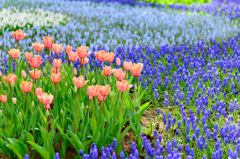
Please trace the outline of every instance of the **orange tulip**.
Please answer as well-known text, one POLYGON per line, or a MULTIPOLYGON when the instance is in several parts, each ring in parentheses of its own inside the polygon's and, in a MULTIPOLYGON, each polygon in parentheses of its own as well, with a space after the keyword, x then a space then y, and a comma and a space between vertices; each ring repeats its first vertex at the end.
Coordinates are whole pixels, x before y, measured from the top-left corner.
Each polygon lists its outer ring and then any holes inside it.
POLYGON ((66 53, 68 53, 68 54, 72 51, 73 47, 69 45, 67 45, 65 49, 66 53))
POLYGON ((60 68, 62 63, 62 60, 60 59, 54 59, 53 62, 54 67, 56 68, 60 68))
POLYGON ((61 53, 62 51, 62 44, 54 44, 53 47, 54 52, 57 54, 61 53))
POLYGON ((127 73, 123 72, 122 68, 118 69, 114 69, 114 76, 120 81, 124 80, 126 76, 126 74, 127 73))
POLYGON ((43 107, 47 110, 51 109, 50 108, 50 105, 48 104, 43 107))
POLYGON ((91 54, 91 53, 86 52, 88 51, 88 47, 84 46, 79 46, 81 47, 76 48, 76 52, 77 52, 79 58, 84 58, 91 54))
POLYGON ((44 45, 39 42, 35 42, 37 43, 33 43, 32 45, 34 49, 36 52, 40 52, 44 47, 44 45))
POLYGON ((77 60, 78 56, 76 52, 71 51, 71 52, 68 53, 68 55, 69 61, 73 62, 77 60))
POLYGON ((57 68, 53 67, 51 71, 54 73, 59 73, 60 72, 60 68, 57 68))
POLYGON ((25 56, 25 57, 27 61, 31 61, 31 60, 33 57, 33 53, 32 52, 28 53, 26 51, 25 56))
POLYGON ((57 73, 52 73, 51 78, 51 80, 54 81, 52 82, 56 84, 60 82, 61 78, 61 72, 57 73))
POLYGON ((42 95, 43 91, 43 89, 41 88, 36 88, 35 90, 35 94, 37 97, 42 95))
POLYGON ((52 100, 53 100, 53 96, 50 94, 46 93, 42 93, 42 94, 37 96, 41 103, 43 103, 45 105, 51 104, 52 100))
POLYGON ((88 81, 89 80, 84 81, 84 77, 83 76, 79 76, 77 79, 77 77, 73 77, 73 82, 77 88, 82 88, 88 81))
POLYGON ((143 64, 141 63, 137 63, 139 64, 134 64, 130 67, 130 71, 133 76, 139 76, 143 68, 143 64))
POLYGON ((23 92, 28 93, 31 91, 33 85, 32 82, 23 81, 21 85, 20 86, 23 92))
POLYGON ((112 52, 108 53, 108 54, 106 59, 108 63, 109 61, 109 63, 113 61, 115 56, 116 55, 112 52))
POLYGON ((86 57, 84 58, 80 58, 79 61, 81 65, 84 65, 88 63, 89 59, 86 57))
POLYGON ((116 59, 116 63, 119 67, 121 65, 121 61, 120 58, 118 58, 116 59))
POLYGON ((3 103, 7 102, 7 95, 1 95, 0 98, 1 102, 3 103))
POLYGON ((53 38, 49 36, 47 36, 43 38, 43 42, 46 48, 52 48, 53 42, 53 38))
POLYGON ((8 83, 9 81, 10 85, 15 84, 17 80, 17 76, 14 74, 10 74, 6 77, 7 76, 3 76, 4 81, 7 83, 8 83))
POLYGON ((35 68, 39 67, 42 62, 41 61, 42 57, 39 55, 34 55, 36 56, 28 61, 31 66, 35 68))
POLYGON ((112 74, 113 72, 110 66, 107 66, 103 68, 102 73, 104 75, 108 76, 112 74))
POLYGON ((24 39, 27 34, 25 33, 23 33, 23 31, 19 29, 20 30, 15 31, 17 32, 12 32, 13 37, 17 40, 19 41, 23 39, 24 39))
POLYGON ((124 61, 123 64, 124 70, 128 71, 129 70, 131 69, 132 63, 133 62, 128 62, 124 61))
POLYGON ((117 81, 116 84, 117 88, 122 92, 129 90, 132 86, 133 85, 128 85, 128 81, 126 80, 122 80, 124 81, 119 82, 121 81, 117 81))
POLYGON ((24 80, 26 77, 27 76, 25 71, 23 69, 21 72, 21 76, 22 76, 24 80))
POLYGON ((12 99, 14 105, 15 103, 16 105, 17 100, 14 96, 12 99))
POLYGON ((74 67, 73 72, 73 73, 76 77, 77 74, 77 70, 76 67, 74 67))
POLYGON ((104 85, 106 86, 102 86, 100 89, 100 92, 101 96, 105 96, 105 97, 109 94, 111 89, 110 85, 104 85))
POLYGON ((98 60, 102 62, 106 60, 107 56, 107 55, 106 51, 102 50, 101 50, 97 52, 94 52, 95 55, 98 60))
POLYGON ((37 80, 38 79, 39 79, 42 73, 41 70, 35 69, 35 76, 34 74, 34 70, 30 71, 29 71, 32 78, 33 79, 37 80))
POLYGON ((98 94, 98 101, 100 102, 104 102, 106 100, 106 96, 102 96, 101 94, 98 94))
POLYGON ((9 52, 10 55, 12 59, 17 59, 21 53, 19 49, 11 49, 9 52))
POLYGON ((98 96, 99 92, 99 91, 102 86, 98 85, 94 86, 88 86, 88 89, 90 96, 94 97, 98 96))

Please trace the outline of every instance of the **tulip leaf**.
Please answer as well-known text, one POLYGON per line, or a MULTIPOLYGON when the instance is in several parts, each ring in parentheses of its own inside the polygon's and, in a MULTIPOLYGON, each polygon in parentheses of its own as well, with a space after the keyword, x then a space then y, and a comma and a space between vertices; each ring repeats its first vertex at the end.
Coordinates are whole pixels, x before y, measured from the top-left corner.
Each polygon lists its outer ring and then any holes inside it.
POLYGON ((28 151, 27 146, 16 139, 12 138, 8 138, 7 140, 9 144, 8 145, 9 149, 10 149, 20 158, 24 158, 25 154, 28 154, 28 151))
POLYGON ((44 158, 49 159, 49 154, 47 150, 48 149, 44 149, 46 148, 40 146, 33 142, 29 141, 26 142, 29 143, 32 147, 33 148, 44 158))

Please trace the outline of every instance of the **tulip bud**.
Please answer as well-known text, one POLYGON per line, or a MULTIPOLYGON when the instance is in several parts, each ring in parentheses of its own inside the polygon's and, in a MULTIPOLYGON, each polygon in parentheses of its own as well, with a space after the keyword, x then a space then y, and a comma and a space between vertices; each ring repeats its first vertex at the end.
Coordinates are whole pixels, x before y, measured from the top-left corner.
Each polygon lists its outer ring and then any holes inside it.
POLYGON ((46 115, 45 113, 46 118, 50 115, 49 110, 46 110, 46 115))
POLYGON ((60 113, 62 116, 64 112, 63 109, 60 109, 60 113))
POLYGON ((34 101, 31 102, 31 106, 32 112, 35 106, 34 101))
POLYGON ((85 109, 83 101, 81 105, 82 110, 84 110, 85 109))
POLYGON ((95 82, 95 78, 92 79, 92 84, 94 85, 96 81, 95 82))
POLYGON ((21 110, 18 115, 18 116, 21 120, 22 116, 21 110))
POLYGON ((0 77, 2 77, 2 72, 0 70, 0 77))
POLYGON ((109 96, 112 97, 115 95, 114 91, 110 91, 109 96))
POLYGON ((26 76, 27 76, 25 71, 23 70, 22 69, 21 74, 24 80, 25 78, 26 80, 26 76))
POLYGON ((76 77, 77 74, 77 70, 74 66, 74 68, 73 72, 76 77))
POLYGON ((74 87, 73 91, 76 95, 77 91, 77 87, 74 87))
POLYGON ((14 96, 12 99, 12 100, 15 105, 17 101, 17 100, 14 96))
POLYGON ((119 67, 121 65, 121 61, 118 57, 116 60, 116 63, 119 67))
POLYGON ((70 68, 73 68, 74 66, 72 62, 70 64, 70 68))

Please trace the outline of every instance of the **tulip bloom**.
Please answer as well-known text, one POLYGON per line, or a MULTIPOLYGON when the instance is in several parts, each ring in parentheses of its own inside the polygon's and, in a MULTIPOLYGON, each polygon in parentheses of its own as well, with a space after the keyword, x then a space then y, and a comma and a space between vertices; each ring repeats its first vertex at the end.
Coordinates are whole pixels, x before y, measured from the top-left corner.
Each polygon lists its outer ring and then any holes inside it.
POLYGON ((77 60, 78 56, 76 52, 71 51, 71 52, 68 53, 68 55, 69 61, 73 62, 77 60))
POLYGON ((44 47, 44 44, 39 43, 41 42, 35 42, 37 43, 33 43, 32 45, 34 49, 36 52, 40 52, 44 47))
POLYGON ((111 89, 110 85, 107 85, 103 86, 100 88, 100 92, 101 96, 104 96, 105 97, 109 94, 111 89))
POLYGON ((119 67, 121 65, 121 61, 120 58, 118 58, 116 59, 116 63, 119 67))
POLYGON ((51 71, 54 73, 59 73, 60 72, 60 68, 57 68, 53 67, 51 71))
POLYGON ((94 52, 94 54, 99 61, 101 62, 105 61, 107 57, 107 53, 103 50, 101 50, 97 52, 94 52))
POLYGON ((98 96, 100 89, 102 86, 98 85, 94 86, 88 86, 88 89, 90 96, 94 97, 98 96))
POLYGON ((117 81, 116 84, 117 88, 122 92, 124 92, 128 90, 132 87, 132 85, 128 85, 128 81, 126 80, 122 80, 124 81, 119 82, 121 81, 117 81))
POLYGON ((126 74, 127 73, 123 72, 122 68, 118 69, 114 69, 114 76, 120 81, 124 80, 126 76, 126 74))
POLYGON ((47 110, 51 109, 50 108, 50 105, 48 104, 43 107, 47 110))
POLYGON ((110 66, 107 66, 103 68, 102 73, 104 75, 108 76, 112 74, 113 72, 110 66))
POLYGON ((43 89, 41 88, 36 88, 35 90, 35 94, 37 97, 42 95, 43 91, 43 89))
POLYGON ((7 83, 8 83, 9 81, 10 85, 15 84, 17 80, 17 76, 14 74, 10 74, 6 77, 7 76, 3 76, 4 81, 7 83))
POLYGON ((89 80, 84 81, 84 77, 83 76, 79 76, 77 79, 77 77, 73 77, 73 81, 74 85, 78 88, 82 88, 89 80))
POLYGON ((3 103, 7 102, 7 95, 1 95, 0 98, 1 102, 3 103))
POLYGON ((91 54, 91 53, 86 52, 88 51, 88 47, 84 46, 79 46, 81 47, 76 48, 76 51, 79 58, 84 58, 91 54))
POLYGON ((33 85, 32 82, 23 81, 21 85, 20 86, 23 92, 25 93, 29 93, 31 90, 33 85))
POLYGON ((25 56, 25 57, 27 61, 31 61, 31 60, 33 57, 33 53, 32 52, 28 53, 26 51, 25 56))
POLYGON ((100 102, 104 102, 106 100, 106 96, 102 96, 101 94, 98 94, 98 101, 100 102))
POLYGON ((77 74, 77 70, 76 67, 74 67, 73 72, 73 73, 76 77, 77 74))
POLYGON ((83 65, 87 64, 89 60, 86 56, 85 58, 83 58, 79 59, 80 64, 83 65))
POLYGON ((12 99, 14 105, 15 103, 16 105, 17 100, 14 96, 12 99))
POLYGON ((53 95, 46 93, 42 93, 42 95, 39 95, 37 96, 41 103, 43 103, 45 105, 51 104, 51 103, 53 99, 53 95))
POLYGON ((39 55, 34 55, 36 56, 28 61, 31 66, 35 68, 39 67, 42 62, 41 61, 42 57, 39 55))
POLYGON ((51 78, 51 80, 54 81, 52 82, 56 84, 60 82, 61 78, 61 72, 57 73, 52 73, 51 78))
POLYGON ((17 40, 19 41, 25 38, 27 34, 25 33, 23 33, 23 31, 19 29, 20 30, 15 31, 17 32, 12 32, 13 37, 17 40))
POLYGON ((17 59, 21 53, 19 49, 11 49, 9 52, 10 55, 12 59, 17 59))
POLYGON ((128 62, 124 61, 123 64, 124 70, 128 71, 129 70, 131 69, 132 63, 133 62, 128 62))
POLYGON ((24 80, 26 77, 27 76, 25 71, 23 69, 21 72, 21 76, 22 76, 24 80))
POLYGON ((54 52, 57 54, 61 53, 62 51, 62 44, 54 44, 53 47, 54 52))
POLYGON ((32 79, 36 80, 39 79, 42 73, 41 70, 35 69, 36 70, 29 71, 32 78, 32 79), (35 74, 34 75, 34 73, 35 73, 35 74))
POLYGON ((139 64, 133 64, 130 69, 130 71, 133 76, 139 76, 143 68, 143 64, 141 63, 137 63, 139 64))
POLYGON ((52 48, 53 42, 53 38, 49 36, 45 36, 47 37, 44 37, 43 42, 45 46, 45 47, 49 49, 50 48, 52 48))
POLYGON ((108 63, 109 61, 109 63, 113 61, 115 56, 116 55, 112 52, 108 53, 108 54, 106 59, 108 63))
POLYGON ((54 59, 53 62, 54 67, 56 68, 60 68, 62 63, 62 60, 60 59, 54 59))
POLYGON ((68 53, 72 52, 73 47, 69 45, 67 45, 65 49, 66 53, 70 54, 68 53))

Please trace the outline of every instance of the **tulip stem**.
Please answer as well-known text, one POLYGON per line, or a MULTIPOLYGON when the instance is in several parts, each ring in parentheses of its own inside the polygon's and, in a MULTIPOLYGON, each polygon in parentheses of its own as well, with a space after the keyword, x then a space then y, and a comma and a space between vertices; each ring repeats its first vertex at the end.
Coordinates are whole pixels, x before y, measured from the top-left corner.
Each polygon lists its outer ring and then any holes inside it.
POLYGON ((34 100, 34 95, 35 89, 34 91, 35 81, 35 67, 34 69, 34 73, 33 77, 34 75, 33 82, 33 102, 34 100))
POLYGON ((57 84, 55 82, 55 94, 54 98, 56 99, 56 95, 57 87, 56 88, 57 84))
POLYGON ((26 118, 27 116, 27 92, 26 94, 26 118))
POLYGON ((7 121, 8 121, 8 117, 7 110, 5 103, 6 102, 3 103, 6 114, 7 121))
POLYGON ((78 99, 80 103, 80 87, 78 90, 78 99))
POLYGON ((50 64, 50 47, 48 50, 48 58, 50 64))
POLYGON ((17 41, 17 50, 19 46, 19 41, 17 41))
POLYGON ((122 93, 120 92, 121 99, 120 110, 118 111, 120 111, 119 115, 120 113, 119 118, 119 135, 121 132, 121 117, 122 111, 123 97, 123 91, 122 93))
POLYGON ((134 81, 135 79, 134 86, 134 96, 135 100, 134 98, 135 102, 137 101, 136 92, 137 87, 136 84, 137 86, 136 81, 136 77, 137 79, 136 75, 135 77, 134 81))

